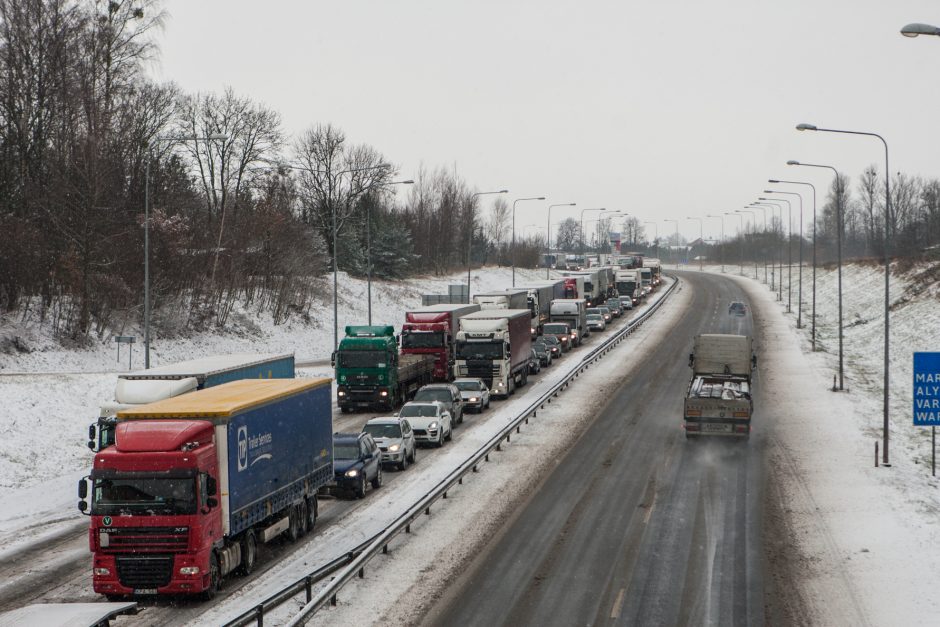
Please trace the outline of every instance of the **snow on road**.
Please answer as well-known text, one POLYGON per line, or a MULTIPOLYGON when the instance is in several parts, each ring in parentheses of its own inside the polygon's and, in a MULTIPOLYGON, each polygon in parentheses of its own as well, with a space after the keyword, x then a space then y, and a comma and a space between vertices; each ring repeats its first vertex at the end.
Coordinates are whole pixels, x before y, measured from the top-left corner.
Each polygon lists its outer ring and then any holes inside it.
POLYGON ((764 407, 755 409, 755 423, 771 421, 770 470, 781 499, 779 515, 789 535, 780 541, 784 554, 775 556, 789 568, 788 586, 794 586, 799 596, 793 609, 803 624, 932 625, 940 613, 940 600, 935 593, 940 573, 940 558, 933 535, 940 530, 940 483, 930 475, 924 438, 930 431, 911 426, 912 352, 940 349, 940 312, 936 283, 920 285, 913 276, 893 277, 892 299, 902 303, 893 307, 891 359, 892 468, 874 468, 875 446, 882 433, 883 270, 867 266, 848 266, 843 269, 843 319, 851 325, 844 332, 846 392, 831 392, 832 376, 837 370, 837 299, 835 270, 817 271, 817 328, 822 352, 810 353, 808 312, 812 306, 809 273, 804 271, 804 329, 796 329, 796 272, 791 314, 786 314, 787 284, 780 303, 765 286, 751 279, 738 279, 765 320, 765 341, 759 348, 762 360, 764 407))

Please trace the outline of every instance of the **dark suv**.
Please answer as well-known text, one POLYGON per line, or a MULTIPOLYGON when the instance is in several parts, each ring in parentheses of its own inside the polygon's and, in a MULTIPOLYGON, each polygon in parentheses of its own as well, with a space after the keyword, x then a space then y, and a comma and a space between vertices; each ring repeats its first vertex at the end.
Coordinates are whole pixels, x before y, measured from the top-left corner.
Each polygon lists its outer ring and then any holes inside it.
POLYGON ((433 401, 441 402, 446 410, 450 413, 454 425, 463 423, 464 403, 460 391, 456 386, 450 383, 434 383, 423 386, 419 389, 412 400, 424 402, 433 401))
POLYGON ((743 302, 735 301, 730 304, 729 309, 729 315, 744 316, 746 315, 746 306, 743 302))
POLYGON ((382 454, 372 436, 364 433, 334 433, 333 437, 334 459, 334 478, 337 489, 353 491, 357 498, 361 498, 365 496, 367 482, 371 482, 373 488, 379 488, 383 483, 382 466, 382 454))

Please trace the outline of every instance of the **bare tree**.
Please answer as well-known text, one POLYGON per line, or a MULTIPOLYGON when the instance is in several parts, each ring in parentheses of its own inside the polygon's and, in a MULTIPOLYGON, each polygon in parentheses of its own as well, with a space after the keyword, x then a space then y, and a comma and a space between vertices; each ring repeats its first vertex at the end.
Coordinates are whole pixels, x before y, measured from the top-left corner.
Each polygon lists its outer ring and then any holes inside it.
POLYGON ((510 216, 510 207, 507 201, 501 197, 497 197, 494 201, 490 212, 487 224, 487 235, 489 239, 493 244, 498 245, 502 243, 506 240, 509 228, 510 216))
POLYGON ((876 234, 878 230, 877 219, 877 213, 879 201, 879 193, 882 185, 879 179, 876 166, 870 165, 863 172, 859 179, 858 189, 860 208, 864 216, 866 237, 866 254, 870 255, 875 253, 874 243, 877 239, 876 234))
POLYGON ((559 224, 555 244, 555 249, 565 251, 575 251, 578 247, 580 231, 580 225, 579 221, 572 218, 567 218, 559 224))

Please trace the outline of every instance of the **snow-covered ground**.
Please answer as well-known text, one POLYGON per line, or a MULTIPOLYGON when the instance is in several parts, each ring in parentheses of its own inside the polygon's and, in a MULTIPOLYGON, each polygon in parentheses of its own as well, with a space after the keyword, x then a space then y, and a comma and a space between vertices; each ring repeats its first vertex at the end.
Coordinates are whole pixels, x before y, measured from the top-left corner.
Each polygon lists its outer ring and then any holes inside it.
POLYGON ((934 592, 940 575, 940 558, 933 535, 940 530, 940 482, 930 475, 930 429, 912 426, 912 352, 940 350, 940 291, 931 266, 919 266, 900 276, 892 276, 890 366, 891 468, 875 468, 875 444, 882 436, 884 270, 876 266, 848 265, 843 267, 843 340, 845 392, 831 392, 832 378, 838 371, 838 296, 836 269, 817 269, 817 353, 810 350, 812 296, 811 269, 803 269, 803 329, 796 329, 798 274, 794 267, 791 313, 786 313, 788 282, 784 281, 782 302, 753 276, 753 267, 740 280, 761 312, 770 312, 761 357, 774 360, 773 379, 761 382, 772 403, 771 468, 783 505, 778 515, 789 532, 783 543, 792 578, 799 592, 797 611, 807 624, 936 625, 940 602, 934 592))

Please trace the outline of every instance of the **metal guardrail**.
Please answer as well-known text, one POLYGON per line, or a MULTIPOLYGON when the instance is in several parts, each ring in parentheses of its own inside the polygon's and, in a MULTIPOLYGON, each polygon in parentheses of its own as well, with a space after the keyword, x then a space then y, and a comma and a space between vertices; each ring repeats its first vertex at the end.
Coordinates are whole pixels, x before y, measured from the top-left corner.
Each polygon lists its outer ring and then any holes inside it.
POLYGON ((673 282, 658 300, 639 316, 584 356, 579 364, 566 376, 541 395, 491 439, 429 491, 404 513, 383 530, 351 551, 337 558, 265 600, 250 611, 227 623, 224 627, 240 627, 254 621, 262 627, 264 613, 305 590, 307 602, 287 625, 303 625, 321 608, 328 603, 335 605, 338 591, 357 575, 362 578, 366 564, 380 552, 386 552, 392 539, 403 532, 410 533, 411 524, 422 515, 429 515, 431 506, 440 499, 446 499, 448 491, 461 484, 465 475, 477 471, 480 462, 488 461, 492 452, 501 450, 502 443, 511 441, 512 432, 521 433, 521 425, 536 417, 538 412, 582 373, 614 348, 656 312, 678 285, 678 280, 672 275, 673 282), (313 597, 312 586, 338 571, 337 575, 313 597))

